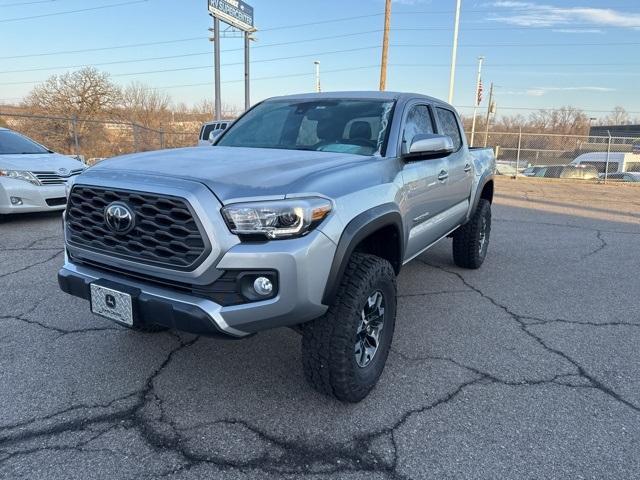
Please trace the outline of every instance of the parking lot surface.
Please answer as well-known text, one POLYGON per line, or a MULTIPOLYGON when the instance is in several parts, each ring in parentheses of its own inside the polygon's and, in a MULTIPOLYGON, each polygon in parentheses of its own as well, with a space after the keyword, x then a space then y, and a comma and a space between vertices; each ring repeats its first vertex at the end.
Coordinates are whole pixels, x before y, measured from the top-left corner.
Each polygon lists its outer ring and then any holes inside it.
POLYGON ((59 292, 55 275, 63 260, 60 215, 33 215, 4 219, 0 230, 0 478, 27 479, 364 478, 637 478, 640 467, 640 188, 521 180, 498 182, 490 249, 486 262, 478 272, 455 268, 447 239, 405 267, 399 279, 399 310, 392 352, 378 387, 362 403, 349 406, 321 396, 305 384, 300 363, 300 336, 288 329, 267 332, 242 341, 226 341, 177 333, 137 334, 91 314, 86 303, 59 292))

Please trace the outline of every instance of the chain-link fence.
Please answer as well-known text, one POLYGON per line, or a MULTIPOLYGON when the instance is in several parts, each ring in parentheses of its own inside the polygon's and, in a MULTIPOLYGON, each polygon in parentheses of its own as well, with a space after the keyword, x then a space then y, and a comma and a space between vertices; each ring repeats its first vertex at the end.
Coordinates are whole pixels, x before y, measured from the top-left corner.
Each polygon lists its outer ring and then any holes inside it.
POLYGON ((0 124, 17 131, 29 137, 51 149, 64 154, 81 156, 87 163, 92 164, 101 159, 128 153, 189 146, 197 145, 201 122, 196 121, 172 122, 167 129, 156 129, 116 119, 95 119, 72 117, 50 116, 20 113, 0 113, 0 124))
MULTIPOLYGON (((38 115, 27 113, 4 113, 0 111, 0 125, 5 125, 30 137, 51 149, 64 154, 81 156, 87 163, 92 164, 101 159, 127 153, 197 145, 199 132, 202 124, 200 120, 172 121, 167 123, 167 128, 151 128, 134 123, 118 120, 38 115)), ((494 149, 500 174, 511 175, 521 174, 526 167, 541 166, 566 165, 577 162, 584 166, 596 167, 597 174, 623 172, 640 172, 640 139, 630 137, 588 136, 517 132, 482 132, 475 134, 475 146, 488 146, 494 149)))
MULTIPOLYGON (((571 164, 594 168, 601 177, 606 173, 615 179, 613 174, 623 172, 640 172, 640 139, 630 137, 588 136, 566 135, 543 133, 505 132, 484 132, 475 136, 475 146, 487 146, 494 149, 499 169, 503 174, 512 175, 520 174, 529 167, 567 166, 571 164)), ((538 176, 544 176, 544 170, 538 170, 538 176)))

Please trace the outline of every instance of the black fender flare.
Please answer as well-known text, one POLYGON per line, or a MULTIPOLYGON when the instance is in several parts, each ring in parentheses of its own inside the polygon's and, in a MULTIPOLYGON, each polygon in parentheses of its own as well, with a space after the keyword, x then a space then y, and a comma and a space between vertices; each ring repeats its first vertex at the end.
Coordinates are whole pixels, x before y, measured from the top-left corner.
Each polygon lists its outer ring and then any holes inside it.
POLYGON ((477 189, 476 189, 472 205, 471 206, 468 217, 470 217, 476 209, 480 200, 483 191, 486 185, 490 182, 494 182, 495 186, 494 178, 494 174, 487 174, 479 181, 477 189))
POLYGON ((368 236, 380 229, 389 226, 394 226, 398 229, 399 253, 398 265, 393 265, 397 275, 400 270, 404 256, 405 243, 402 217, 397 205, 392 203, 387 203, 375 207, 359 214, 350 221, 342 232, 333 260, 323 295, 322 304, 331 305, 336 298, 341 281, 352 253, 358 244, 368 236))

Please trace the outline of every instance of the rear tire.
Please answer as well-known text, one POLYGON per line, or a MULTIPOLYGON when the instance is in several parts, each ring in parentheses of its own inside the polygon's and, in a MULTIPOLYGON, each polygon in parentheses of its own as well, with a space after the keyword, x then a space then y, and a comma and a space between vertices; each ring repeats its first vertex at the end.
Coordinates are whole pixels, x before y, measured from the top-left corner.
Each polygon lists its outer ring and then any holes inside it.
POLYGON ((481 198, 470 220, 453 233, 453 258, 456 265, 463 268, 472 269, 478 269, 483 263, 485 259, 489 243, 491 228, 491 205, 489 201, 481 198))
POLYGON ((320 392, 346 402, 358 402, 365 398, 376 384, 384 369, 394 332, 396 311, 396 283, 395 272, 388 261, 369 254, 354 253, 349 261, 336 299, 324 316, 305 324, 303 331, 302 348, 302 358, 305 377, 312 387, 320 392))

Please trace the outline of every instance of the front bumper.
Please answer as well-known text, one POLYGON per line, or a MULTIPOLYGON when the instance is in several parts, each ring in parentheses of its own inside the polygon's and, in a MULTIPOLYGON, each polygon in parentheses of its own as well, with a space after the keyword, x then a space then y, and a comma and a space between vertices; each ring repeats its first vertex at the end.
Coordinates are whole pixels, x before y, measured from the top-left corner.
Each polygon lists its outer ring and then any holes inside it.
POLYGON ((279 292, 273 299, 230 306, 222 306, 209 299, 176 290, 166 286, 142 281, 123 274, 107 272, 96 268, 73 264, 67 259, 63 268, 59 271, 58 278, 61 289, 67 293, 90 300, 90 283, 99 280, 105 280, 140 291, 136 299, 138 313, 136 321, 143 324, 156 324, 192 333, 239 338, 264 330, 301 323, 323 315, 327 308, 321 301, 336 246, 327 236, 317 230, 302 238, 259 243, 238 244, 225 253, 215 268, 222 270, 272 270, 278 273, 279 292))
POLYGON ((63 210, 66 204, 66 198, 65 185, 37 186, 21 180, 7 179, 3 178, 0 182, 0 214, 24 213, 63 210), (21 199, 22 205, 13 205, 10 200, 11 197, 16 197, 21 199), (64 198, 65 203, 60 203, 64 198), (57 204, 50 205, 52 202, 57 204))

